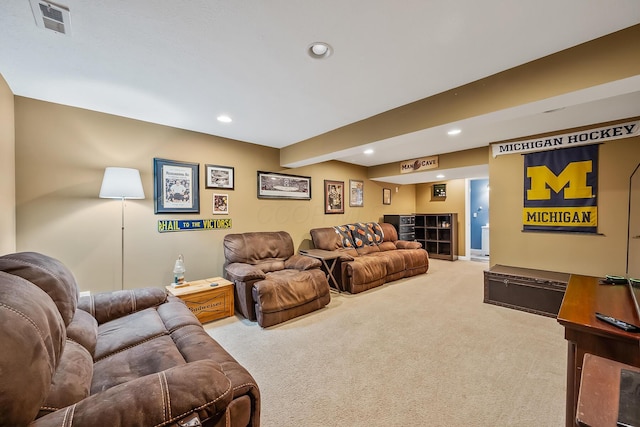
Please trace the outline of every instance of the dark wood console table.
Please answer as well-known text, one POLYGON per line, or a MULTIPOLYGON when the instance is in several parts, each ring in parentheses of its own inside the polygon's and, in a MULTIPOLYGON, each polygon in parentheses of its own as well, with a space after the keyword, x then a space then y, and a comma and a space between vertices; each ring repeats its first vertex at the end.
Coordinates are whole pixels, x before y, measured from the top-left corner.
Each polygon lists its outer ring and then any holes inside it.
MULTIPOLYGON (((595 313, 600 312, 630 323, 640 325, 640 319, 636 312, 629 288, 624 285, 600 285, 600 278, 577 275, 571 275, 557 319, 565 329, 565 337, 568 342, 566 411, 566 427, 574 427, 576 422, 576 412, 584 355, 588 353, 636 367, 640 367, 640 334, 629 333, 596 319, 595 313)), ((640 290, 635 290, 637 296, 640 290)))

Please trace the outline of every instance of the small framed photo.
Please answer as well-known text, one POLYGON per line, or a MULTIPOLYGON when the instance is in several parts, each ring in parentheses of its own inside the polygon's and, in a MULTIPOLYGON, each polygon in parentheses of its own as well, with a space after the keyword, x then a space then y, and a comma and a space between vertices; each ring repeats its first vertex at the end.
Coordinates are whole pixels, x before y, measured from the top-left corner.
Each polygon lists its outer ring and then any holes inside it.
POLYGON ((219 194, 213 193, 213 214, 229 214, 229 198, 228 194, 219 194))
POLYGON ((154 191, 155 213, 199 213, 199 164, 154 158, 154 191))
POLYGON ((234 168, 226 166, 214 165, 207 164, 205 167, 206 173, 206 188, 220 188, 234 190, 234 168))
POLYGON ((446 196, 446 184, 434 184, 433 187, 433 192, 432 194, 434 198, 445 198, 446 196))
POLYGON ((325 214, 344 214, 344 181, 338 181, 324 180, 325 206, 325 214))
POLYGON ((383 188, 383 205, 391 205, 391 189, 389 188, 383 188))
POLYGON ((269 172, 259 171, 257 173, 258 186, 257 191, 258 191, 257 198, 284 199, 311 200, 311 177, 269 172))
POLYGON ((349 207, 363 207, 363 196, 364 182, 360 180, 349 180, 350 187, 349 198, 349 207))

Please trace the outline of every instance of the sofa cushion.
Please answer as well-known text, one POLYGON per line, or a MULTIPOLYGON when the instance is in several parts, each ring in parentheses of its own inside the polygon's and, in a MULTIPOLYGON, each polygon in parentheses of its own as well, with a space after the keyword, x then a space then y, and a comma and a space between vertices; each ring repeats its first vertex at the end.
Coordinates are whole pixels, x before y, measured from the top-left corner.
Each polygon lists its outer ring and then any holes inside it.
POLYGON ((140 342, 98 361, 94 365, 94 371, 91 389, 91 395, 104 391, 119 384, 124 383, 186 363, 170 336, 165 335, 151 338, 140 342))
POLYGON ((396 245, 393 242, 385 241, 378 245, 378 247, 382 252, 396 250, 398 249, 396 245))
POLYGON ((150 308, 105 323, 99 326, 98 331, 98 340, 94 357, 96 361, 133 346, 137 345, 143 341, 151 339, 155 337, 168 334, 165 326, 155 309, 150 308))
POLYGON ((78 343, 67 339, 61 359, 61 362, 53 377, 51 388, 44 403, 40 409, 38 416, 42 416, 78 402, 83 399, 89 396, 93 374, 93 360, 87 349, 78 343))
MULTIPOLYGON (((355 246, 351 232, 347 225, 342 225, 340 226, 335 226, 334 229, 336 233, 339 237, 340 242, 343 248, 354 248, 355 246)), ((321 249, 325 249, 324 247, 315 246, 321 249)), ((332 249, 326 249, 329 250, 334 250, 332 249)), ((315 244, 315 238, 314 241, 315 244)))
POLYGON ((373 244, 371 245, 366 245, 359 247, 356 249, 359 256, 378 253, 380 252, 380 247, 379 249, 378 245, 373 244))
POLYGON ((372 230, 375 236, 374 237, 376 244, 379 244, 383 242, 384 238, 384 233, 382 228, 379 223, 375 222, 370 222, 366 224, 369 229, 372 230))
POLYGON ((267 274, 266 279, 255 284, 253 289, 254 295, 254 299, 260 307, 260 310, 265 313, 274 312, 285 310, 302 305, 308 302, 316 299, 329 291, 324 274, 318 269, 301 271, 291 270, 284 270, 267 274))
POLYGON ((69 269, 59 261, 49 256, 33 252, 23 252, 0 256, 0 270, 24 278, 46 292, 56 305, 66 326, 70 323, 74 315, 77 306, 78 290, 75 278, 69 269))
POLYGON ((223 242, 225 259, 226 263, 243 263, 255 265, 267 259, 284 261, 294 254, 294 248, 291 236, 285 231, 277 232, 253 232, 237 234, 230 234, 226 235, 223 242))
POLYGON ((97 341, 98 327, 97 320, 86 311, 79 309, 77 309, 72 321, 67 328, 67 338, 83 346, 93 358, 95 351, 97 341))
POLYGON ((285 261, 282 259, 263 259, 255 264, 256 268, 260 269, 265 273, 281 270, 285 268, 285 261))
POLYGON ((0 350, 0 416, 3 425, 26 426, 35 418, 49 391, 53 375, 59 364, 66 340, 64 322, 56 305, 47 293, 22 277, 0 271, 0 322, 3 326, 0 330, 0 342, 2 346, 0 350))
POLYGON ((374 230, 372 226, 366 223, 355 223, 347 225, 348 229, 350 230, 355 247, 358 248, 368 245, 377 245, 381 241, 379 237, 374 230))

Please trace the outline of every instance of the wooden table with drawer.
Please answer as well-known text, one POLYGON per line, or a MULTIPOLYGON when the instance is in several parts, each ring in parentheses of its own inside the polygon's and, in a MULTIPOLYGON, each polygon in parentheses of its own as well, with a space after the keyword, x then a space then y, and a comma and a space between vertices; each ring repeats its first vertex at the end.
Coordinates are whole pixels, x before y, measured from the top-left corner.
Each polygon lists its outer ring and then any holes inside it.
POLYGON ((187 286, 178 287, 166 286, 167 292, 183 300, 191 311, 195 314, 199 321, 203 323, 234 315, 234 290, 233 283, 221 277, 214 277, 201 280, 190 281, 187 286))

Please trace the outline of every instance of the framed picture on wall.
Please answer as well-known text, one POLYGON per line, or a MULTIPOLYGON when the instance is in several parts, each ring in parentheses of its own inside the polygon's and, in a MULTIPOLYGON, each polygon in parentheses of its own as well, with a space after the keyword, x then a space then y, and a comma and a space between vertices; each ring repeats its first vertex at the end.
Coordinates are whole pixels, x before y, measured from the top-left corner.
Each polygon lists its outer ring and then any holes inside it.
POLYGON ((229 194, 219 194, 213 193, 213 214, 229 214, 229 194))
POLYGON ((364 182, 360 180, 350 180, 349 183, 350 187, 349 196, 349 207, 363 207, 363 194, 364 182))
POLYGON ((442 198, 446 197, 446 184, 434 184, 433 187, 433 197, 437 197, 442 198))
POLYGON ((258 184, 258 198, 287 199, 292 199, 311 200, 311 177, 259 171, 257 172, 258 184))
POLYGON ((154 191, 155 213, 199 213, 199 164, 154 158, 154 191))
POLYGON ((338 181, 324 180, 324 191, 325 195, 324 199, 325 203, 325 214, 340 214, 344 213, 344 181, 338 181))
POLYGON ((205 167, 206 184, 206 188, 220 188, 234 190, 234 168, 226 166, 214 165, 207 164, 205 167))
POLYGON ((383 205, 390 205, 391 203, 391 189, 389 188, 383 188, 383 205))

